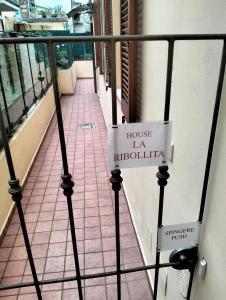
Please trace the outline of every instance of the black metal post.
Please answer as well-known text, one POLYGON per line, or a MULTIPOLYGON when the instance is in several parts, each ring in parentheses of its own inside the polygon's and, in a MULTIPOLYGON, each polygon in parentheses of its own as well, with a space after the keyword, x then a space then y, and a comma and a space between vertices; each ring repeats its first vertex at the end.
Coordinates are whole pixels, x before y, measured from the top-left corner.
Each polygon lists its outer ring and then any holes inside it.
MULTIPOLYGON (((112 176, 110 179, 114 193, 115 199, 115 213, 116 247, 116 260, 117 282, 117 299, 120 300, 121 298, 121 270, 120 237, 120 228, 119 207, 119 192, 121 188, 122 179, 121 175, 121 171, 118 169, 116 170, 112 170, 111 172, 112 176)), ((111 42, 111 61, 112 83, 112 120, 113 128, 117 128, 117 111, 116 78, 116 73, 115 52, 115 42, 111 42)))
MULTIPOLYGON (((39 281, 39 285, 47 285, 56 283, 69 282, 77 280, 77 276, 70 276, 68 277, 58 278, 46 280, 41 280, 39 281)), ((81 275, 81 279, 83 280, 113 276, 117 275, 117 271, 109 271, 107 272, 95 273, 93 274, 81 275)), ((153 265, 144 266, 138 267, 125 269, 121 270, 121 274, 127 274, 142 271, 146 271, 155 269, 155 264, 153 265)), ((1 285, 0 287, 0 291, 2 290, 6 290, 25 287, 34 286, 34 282, 25 282, 21 283, 8 285, 1 285)), ((170 263, 163 263, 159 265, 159 268, 164 268, 181 266, 181 262, 172 262, 170 263)))
POLYGON ((46 88, 45 89, 47 90, 49 84, 48 80, 48 76, 46 68, 45 59, 45 54, 44 45, 45 45, 43 42, 42 47, 42 49, 44 61, 44 65, 46 77, 46 88))
POLYGON ((112 95, 112 123, 113 125, 117 125, 117 102, 116 85, 116 63, 115 59, 116 55, 115 47, 116 43, 115 42, 111 42, 110 46, 111 48, 111 68, 112 86, 112 91, 111 89, 112 95))
POLYGON ((6 132, 4 126, 3 118, 1 109, 1 105, 0 108, 0 130, 2 137, 3 144, 7 161, 10 178, 9 183, 10 189, 9 187, 9 192, 12 196, 12 200, 16 203, 17 208, 21 227, 27 252, 30 265, 33 277, 37 295, 38 299, 40 300, 42 299, 41 292, 37 275, 33 257, 30 244, 27 230, 26 226, 22 207, 21 203, 22 197, 22 188, 19 183, 19 181, 16 177, 10 149, 9 146, 7 137, 6 132))
POLYGON ((110 181, 112 185, 112 190, 114 191, 115 201, 115 220, 116 248, 116 261, 117 281, 117 300, 121 300, 121 268, 120 239, 120 220, 119 215, 120 217, 119 210, 119 192, 121 188, 121 184, 123 180, 121 176, 121 171, 119 170, 112 170, 111 172, 112 176, 110 179, 110 181))
MULTIPOLYGON (((187 293, 186 299, 189 300, 190 300, 192 288, 192 286, 195 270, 195 264, 194 262, 190 269, 190 276, 188 288, 187 293)), ((198 252, 198 247, 197 250, 198 252)))
POLYGON ((38 48, 40 44, 38 44, 36 48, 36 54, 38 62, 38 75, 39 73, 38 78, 39 82, 40 80, 41 88, 41 97, 44 93, 44 91, 42 79, 42 73, 40 63, 40 59, 39 52, 38 48))
MULTIPOLYGON (((213 40, 213 41, 226 39, 226 34, 175 34, 167 35, 169 34, 161 35, 143 35, 140 34, 136 35, 108 35, 104 36, 100 35, 92 36, 64 36, 32 37, 25 37, 19 41, 20 44, 35 43, 46 43, 50 42, 55 43, 78 42, 110 42, 115 41, 113 42, 128 41, 169 41, 176 40, 180 41, 184 40, 188 41, 207 40, 213 40)), ((14 44, 18 43, 18 38, 12 37, 14 38, 1 38, 0 43, 1 45, 8 44, 14 44)))
MULTIPOLYGON (((170 121, 169 120, 170 103, 171 95, 171 86, 172 76, 173 62, 174 44, 174 40, 171 40, 170 42, 169 40, 168 51, 167 76, 166 81, 165 101, 164 120, 166 122, 170 121)), ((158 183, 160 187, 159 201, 158 220, 158 230, 162 225, 163 210, 164 202, 164 194, 165 186, 167 185, 167 181, 169 177, 168 168, 168 166, 161 166, 159 167, 159 171, 157 174, 158 179, 158 183)), ((154 287, 153 300, 157 300, 158 286, 159 273, 160 257, 160 251, 158 248, 158 233, 157 231, 157 236, 156 257, 156 265, 155 274, 154 287)))
POLYGON ((35 90, 34 80, 32 68, 30 56, 29 44, 27 44, 27 49, 29 61, 29 65, 31 74, 32 84, 34 96, 33 102, 36 103, 37 99, 36 93, 35 90))
MULTIPOLYGON (((221 101, 222 91, 225 73, 226 57, 226 40, 224 40, 221 61, 217 87, 215 103, 213 114, 212 123, 209 142, 207 157, 206 166, 205 170, 203 186, 201 200, 199 215, 198 221, 202 224, 204 212, 206 200, 207 191, 210 171, 213 151, 216 131, 219 112, 220 105, 221 101)), ((195 271, 195 263, 192 267, 191 271, 189 284, 187 294, 187 300, 190 300, 193 280, 195 271)), ((198 253, 198 249, 197 247, 197 251, 198 253)))
MULTIPOLYGON (((216 40, 223 39, 224 41, 220 70, 210 136, 202 194, 199 216, 199 222, 202 222, 204 211, 210 170, 219 110, 225 71, 226 57, 226 35, 220 35, 173 35, 151 36, 117 36, 70 37, 28 38, 20 39, 20 40, 13 38, 0 40, 0 44, 17 43, 37 43, 48 42, 48 51, 53 79, 53 83, 61 147, 64 172, 61 186, 67 199, 75 263, 77 275, 72 277, 66 278, 38 281, 32 254, 21 204, 22 194, 20 185, 15 174, 13 163, 5 130, 2 113, 0 108, 0 127, 10 175, 10 179, 9 183, 10 187, 9 191, 13 199, 16 203, 29 260, 34 280, 32 283, 26 283, 16 284, 9 286, 1 286, 0 290, 35 285, 38 297, 38 299, 42 299, 40 285, 77 280, 80 300, 83 299, 81 280, 109 276, 117 276, 117 285, 118 291, 117 300, 121 299, 121 274, 146 270, 155 269, 154 300, 157 299, 159 268, 176 266, 179 263, 168 263, 160 264, 160 252, 158 248, 156 251, 156 264, 152 265, 122 270, 120 268, 120 249, 119 204, 119 192, 121 188, 122 179, 120 170, 116 169, 111 172, 112 176, 110 180, 115 194, 115 212, 116 234, 116 263, 117 267, 116 271, 99 273, 100 274, 81 275, 80 272, 76 240, 71 197, 74 184, 68 170, 68 166, 63 126, 57 77, 56 61, 53 47, 53 43, 58 42, 75 42, 81 41, 85 42, 90 41, 93 43, 96 41, 107 42, 111 42, 112 94, 112 118, 113 128, 117 128, 117 109, 116 86, 115 47, 116 41, 126 41, 135 40, 143 41, 147 40, 154 41, 169 41, 166 88, 164 120, 167 123, 169 119, 171 87, 173 62, 174 40, 216 40)), ((158 179, 158 183, 160 187, 158 219, 158 228, 162 226, 162 222, 165 186, 169 177, 168 166, 161 166, 157 175, 158 179)), ((191 274, 187 295, 187 299, 190 299, 195 266, 193 259, 190 270, 191 274)), ((19 68, 16 45, 14 45, 16 54, 18 69, 19 68)), ((2 80, 0 71, 0 85, 3 86, 2 80)), ((6 100, 3 95, 4 105, 6 100)), ((4 94, 4 88, 2 90, 4 94)))
POLYGON ((74 61, 74 58, 72 54, 72 49, 73 43, 66 43, 66 45, 65 45, 67 48, 68 57, 69 65, 72 66, 74 61))
POLYGON ((53 85, 55 102, 57 118, 61 150, 63 165, 64 175, 62 175, 62 182, 61 186, 64 190, 64 194, 67 198, 70 225, 72 241, 74 256, 75 265, 77 276, 78 291, 80 300, 83 300, 83 296, 82 289, 80 269, 79 262, 77 244, 75 232, 75 228, 73 212, 72 202, 71 198, 73 191, 74 182, 72 181, 72 177, 68 170, 68 165, 65 140, 63 123, 62 116, 60 100, 60 96, 58 84, 57 75, 56 58, 53 43, 49 42, 48 45, 48 53, 50 65, 51 74, 53 85))
POLYGON ((217 88, 215 103, 213 115, 211 131, 210 135, 208 151, 207 156, 206 168, 205 170, 203 187, 202 192, 201 202, 199 216, 198 221, 202 223, 205 206, 206 197, 208 184, 210 170, 214 143, 218 117, 219 113, 219 110, 221 99, 223 85, 225 73, 226 57, 226 40, 224 40, 223 48, 222 53, 220 69, 217 88))
POLYGON ((21 89, 23 102, 24 104, 24 109, 23 113, 26 115, 28 111, 28 106, 26 105, 25 94, 24 87, 22 82, 22 78, 21 74, 22 70, 20 70, 19 61, 17 50, 16 44, 15 43, 14 47, 16 59, 18 71, 19 78, 21 89))
MULTIPOLYGON (((94 82, 94 88, 96 94, 97 92, 97 85, 96 72, 96 68, 95 55, 94 46, 94 42, 90 42, 92 43, 92 52, 93 60, 92 58, 93 66, 94 82)), ((91 35, 93 35, 93 22, 92 20, 91 27, 91 35)))
POLYGON ((3 100, 5 110, 8 126, 7 134, 10 136, 11 135, 13 131, 13 127, 11 121, 10 122, 10 117, 9 113, 8 108, 6 97, 3 83, 2 79, 1 70, 1 66, 0 68, 0 84, 3 100))

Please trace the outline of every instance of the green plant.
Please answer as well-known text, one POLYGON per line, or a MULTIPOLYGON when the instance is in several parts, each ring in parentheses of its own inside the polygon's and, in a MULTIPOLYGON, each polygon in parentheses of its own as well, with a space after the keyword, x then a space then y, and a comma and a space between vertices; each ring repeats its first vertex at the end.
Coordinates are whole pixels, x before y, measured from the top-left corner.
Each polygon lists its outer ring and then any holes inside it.
POLYGON ((46 18, 47 14, 45 10, 43 10, 39 12, 42 16, 44 18, 46 18))
POLYGON ((71 66, 69 66, 69 61, 66 59, 64 58, 58 61, 57 62, 57 66, 63 69, 67 69, 71 66))
POLYGON ((54 14, 54 15, 59 16, 63 16, 61 17, 65 16, 65 12, 66 11, 62 10, 62 6, 60 5, 56 5, 58 6, 55 6, 53 10, 54 14))
POLYGON ((35 7, 30 7, 30 11, 33 15, 34 14, 37 12, 37 8, 35 7))
POLYGON ((39 73, 38 80, 42 82, 42 80, 43 82, 45 78, 46 77, 42 76, 42 72, 40 70, 39 73))
POLYGON ((62 68, 65 69, 67 69, 69 66, 69 62, 67 58, 67 50, 62 48, 57 48, 56 55, 57 65, 62 68))
POLYGON ((55 13, 63 11, 62 10, 62 6, 61 5, 57 5, 54 7, 54 11, 55 13))
POLYGON ((84 59, 92 59, 93 57, 92 53, 85 53, 84 55, 84 59))
POLYGON ((46 9, 46 14, 50 16, 52 15, 53 11, 54 10, 50 7, 46 9))

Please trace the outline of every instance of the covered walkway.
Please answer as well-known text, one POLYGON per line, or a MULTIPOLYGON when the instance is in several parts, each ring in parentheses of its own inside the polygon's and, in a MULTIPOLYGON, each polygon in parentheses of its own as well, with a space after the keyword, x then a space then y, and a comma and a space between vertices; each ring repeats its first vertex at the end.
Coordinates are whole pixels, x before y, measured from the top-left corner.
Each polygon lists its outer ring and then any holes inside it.
MULTIPOLYGON (((76 95, 63 97, 62 102, 62 109, 69 165, 69 169, 73 176, 75 183, 73 198, 73 206, 81 270, 87 274, 115 270, 115 236, 113 195, 109 181, 110 175, 106 161, 106 129, 100 105, 93 88, 93 79, 77 80, 76 95)), ((66 199, 59 186, 62 169, 62 164, 56 116, 54 116, 26 183, 23 194, 23 206, 33 254, 39 279, 45 279, 60 278, 75 275, 75 270, 69 225, 66 199)), ((33 281, 31 273, 17 213, 15 212, 0 250, 0 274, 1 284, 8 284, 33 281)), ((121 243, 122 268, 129 267, 142 266, 143 262, 129 212, 125 197, 122 190, 120 201, 121 243)), ((122 300, 144 300, 151 299, 150 288, 145 271, 122 275, 122 300)), ((112 300, 117 299, 116 276, 96 279, 83 281, 85 300, 112 300)), ((70 282, 42 286, 43 299, 78 299, 77 282, 70 282)), ((34 288, 29 287, 0 292, 0 299, 19 300, 37 299, 34 288)))

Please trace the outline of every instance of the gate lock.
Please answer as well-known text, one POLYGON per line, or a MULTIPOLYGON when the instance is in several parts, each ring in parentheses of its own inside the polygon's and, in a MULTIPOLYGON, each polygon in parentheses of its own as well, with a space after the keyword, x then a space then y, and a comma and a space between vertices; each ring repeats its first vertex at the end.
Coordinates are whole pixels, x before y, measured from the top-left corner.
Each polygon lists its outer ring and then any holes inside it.
POLYGON ((197 258, 197 247, 192 247, 190 248, 184 248, 175 250, 170 254, 169 261, 171 263, 179 263, 171 267, 178 270, 189 269, 191 272, 191 270, 196 262, 197 258))

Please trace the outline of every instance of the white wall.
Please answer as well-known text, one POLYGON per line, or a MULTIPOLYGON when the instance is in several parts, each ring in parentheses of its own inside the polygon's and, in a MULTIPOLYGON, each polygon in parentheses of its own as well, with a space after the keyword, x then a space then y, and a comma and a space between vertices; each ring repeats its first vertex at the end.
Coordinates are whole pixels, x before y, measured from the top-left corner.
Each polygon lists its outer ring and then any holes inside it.
POLYGON ((226 205, 225 200, 226 190, 225 186, 226 176, 226 163, 225 159, 226 143, 225 133, 226 131, 226 121, 225 117, 226 113, 226 83, 224 83, 224 89, 216 136, 213 158, 208 191, 207 200, 207 205, 204 220, 204 234, 200 249, 200 257, 204 256, 208 261, 208 267, 206 277, 204 281, 201 281, 197 275, 197 287, 194 292, 195 296, 194 299, 205 299, 209 300, 214 299, 224 300, 226 293, 225 281, 226 275, 226 261, 225 257, 226 249, 226 236, 224 228, 226 221, 226 205))
MULTIPOLYGON (((164 208, 163 225, 197 221, 198 217, 209 137, 218 76, 222 45, 220 41, 184 42, 176 42, 174 61, 170 118, 173 122, 173 143, 175 148, 173 161, 169 166, 170 177, 166 188, 164 208)), ((226 179, 226 161, 224 157, 226 142, 226 123, 225 119, 226 107, 226 95, 224 95, 220 114, 209 184, 202 239, 199 251, 200 258, 204 256, 208 263, 208 270, 204 282, 195 274, 193 293, 193 300, 225 300, 226 290, 225 280, 226 276, 226 240, 224 230, 226 207, 225 197, 226 193, 225 183, 226 179)), ((225 33, 226 29, 225 17, 226 9, 226 2, 222 0, 216 1, 206 0, 191 1, 177 0, 170 1, 162 0, 143 0, 143 34, 203 33, 225 33)), ((155 263, 155 255, 159 189, 156 176, 157 168, 140 168, 123 170, 124 186, 132 213, 144 256, 147 263, 155 263)), ((143 49, 142 121, 163 120, 166 71, 167 45, 163 42, 145 42, 143 49)), ((179 291, 177 276, 177 271, 170 269, 160 271, 160 278, 158 299, 177 300, 185 299, 179 291), (164 295, 164 284, 168 273, 168 285, 166 297, 164 295)), ((111 123, 109 111, 111 107, 109 91, 105 92, 103 87, 104 83, 102 77, 99 77, 99 95, 106 122, 111 123)), ((165 252, 160 255, 163 262, 167 262, 170 252, 165 252)), ((189 278, 189 273, 185 271, 186 282, 189 278)), ((154 277, 152 272, 151 281, 154 277)))
MULTIPOLYGON (((218 75, 222 43, 218 42, 178 42, 175 46, 175 51, 172 90, 171 118, 173 122, 173 142, 175 146, 174 161, 169 167, 171 176, 166 190, 163 223, 168 224, 197 221, 198 216, 208 142, 218 75)), ((220 33, 225 32, 224 14, 226 10, 226 3, 222 1, 215 2, 211 1, 175 1, 171 2, 163 1, 144 1, 144 34, 179 33, 220 33)), ((163 113, 166 67, 166 48, 159 44, 147 43, 143 49, 144 60, 143 65, 143 78, 149 79, 143 81, 143 121, 162 119, 163 113)), ((222 280, 216 281, 216 274, 220 274, 221 278, 226 278, 226 270, 220 272, 221 263, 214 258, 218 255, 221 259, 226 247, 226 243, 222 240, 218 225, 210 224, 207 218, 206 222, 213 232, 211 243, 206 242, 210 239, 210 231, 204 227, 203 245, 201 246, 199 256, 205 256, 209 265, 209 271, 205 280, 201 282, 196 275, 194 282, 199 281, 196 288, 194 300, 214 299, 223 299, 226 291, 222 280)), ((143 194, 143 206, 140 210, 142 222, 141 240, 144 247, 144 252, 148 258, 150 249, 148 243, 150 234, 149 227, 156 237, 156 218, 158 207, 158 188, 154 183, 156 170, 143 169, 143 183, 148 187, 143 194), (153 218, 149 218, 151 210, 153 218)), ((168 269, 169 278, 167 295, 166 299, 183 299, 177 286, 176 271, 168 269)), ((217 196, 213 194, 209 198, 210 192, 209 188, 208 199, 216 213, 214 219, 220 217, 217 196)), ((226 190, 222 185, 217 192, 226 195, 226 190)), ((159 299, 164 299, 160 283, 159 299)), ((162 257, 164 261, 168 259, 168 253, 163 253, 162 257)), ((223 163, 225 159, 219 157, 217 161, 223 163)), ((150 262, 154 263, 153 254, 150 258, 150 262)), ((223 219, 219 218, 219 222, 223 223, 223 219)))
POLYGON ((77 76, 76 75, 77 71, 77 67, 76 62, 73 62, 72 66, 68 69, 58 69, 58 82, 61 94, 74 94, 76 83, 77 76))
POLYGON ((93 78, 93 61, 91 60, 83 60, 79 61, 75 61, 76 69, 76 74, 77 78, 93 78))
MULTIPOLYGON (((55 109, 53 89, 52 86, 37 104, 29 114, 28 118, 24 122, 16 131, 9 144, 12 156, 16 174, 19 179, 21 184, 23 185, 33 162, 52 117, 55 109), (32 142, 30 141, 32 136, 32 142)), ((5 227, 8 222, 8 219, 14 206, 14 204, 8 192, 8 184, 9 176, 7 163, 4 150, 0 150, 0 155, 1 176, 0 185, 0 240, 3 234, 4 236, 5 227)))
MULTIPOLYGON (((111 88, 108 88, 106 91, 106 87, 107 85, 104 76, 99 74, 99 67, 97 70, 97 91, 100 102, 102 109, 106 126, 111 127, 112 123, 112 99, 111 88)), ((118 98, 117 107, 117 120, 119 125, 122 121, 122 116, 120 99, 121 97, 120 96, 121 90, 118 89, 117 92, 117 100, 118 98)))

